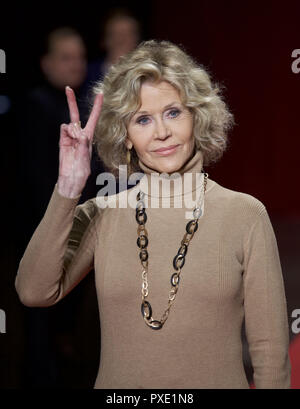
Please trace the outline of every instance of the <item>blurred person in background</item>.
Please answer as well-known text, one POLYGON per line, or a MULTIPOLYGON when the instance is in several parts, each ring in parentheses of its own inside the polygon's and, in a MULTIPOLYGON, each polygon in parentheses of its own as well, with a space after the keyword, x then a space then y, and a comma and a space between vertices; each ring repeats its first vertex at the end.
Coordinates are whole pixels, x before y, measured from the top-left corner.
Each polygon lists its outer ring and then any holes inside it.
POLYGON ((86 73, 86 49, 80 34, 74 29, 70 27, 63 27, 56 29, 49 34, 47 41, 47 51, 40 59, 41 68, 49 85, 64 92, 65 86, 68 84, 73 84, 74 89, 78 90, 84 81, 86 73))
MULTIPOLYGON (((88 65, 87 76, 83 86, 86 97, 89 101, 91 98, 91 93, 93 85, 100 79, 103 79, 110 66, 116 63, 120 57, 134 50, 141 40, 141 27, 140 23, 134 15, 129 10, 122 8, 113 8, 104 16, 103 21, 100 25, 100 32, 99 45, 100 57, 92 61, 88 65)), ((105 168, 103 162, 93 146, 91 165, 91 173, 80 202, 82 202, 96 196, 100 188, 96 183, 98 175, 103 172, 105 168)), ((117 191, 122 189, 117 182, 117 191)))
MULTIPOLYGON (((44 77, 44 82, 28 92, 17 108, 19 169, 22 203, 18 205, 20 217, 17 238, 17 250, 23 253, 25 244, 37 226, 46 209, 48 203, 51 196, 53 184, 57 178, 58 167, 59 141, 58 137, 61 123, 70 120, 68 108, 64 90, 66 85, 72 86, 78 98, 80 111, 84 123, 85 109, 81 102, 82 90, 82 85, 86 77, 87 65, 86 48, 82 38, 78 31, 71 27, 59 27, 50 32, 45 39, 44 49, 40 59, 40 67, 44 77)), ((25 331, 28 342, 27 348, 26 379, 28 386, 50 387, 57 386, 59 382, 59 375, 57 351, 65 358, 73 353, 68 343, 68 336, 73 327, 72 314, 75 299, 70 299, 70 302, 55 310, 34 309, 26 311, 25 331), (58 328, 59 336, 53 328, 58 328)))
POLYGON ((51 194, 51 187, 57 176, 58 162, 57 155, 59 151, 57 134, 60 127, 61 121, 70 119, 64 93, 64 86, 72 84, 79 100, 79 108, 84 119, 84 110, 80 102, 80 88, 85 78, 87 65, 85 45, 79 33, 71 27, 60 27, 50 32, 46 39, 45 50, 40 60, 40 65, 44 78, 44 83, 29 91, 18 112, 23 117, 20 123, 19 136, 19 144, 22 177, 26 199, 26 215, 30 224, 26 229, 26 235, 30 237, 40 218, 44 213, 51 194), (36 173, 36 165, 40 170, 36 173))
POLYGON ((121 8, 117 8, 109 11, 105 16, 102 23, 100 23, 99 51, 101 56, 88 64, 87 78, 85 84, 89 93, 94 83, 103 78, 110 66, 118 61, 120 57, 134 50, 141 40, 141 28, 140 23, 135 16, 125 9, 121 8))

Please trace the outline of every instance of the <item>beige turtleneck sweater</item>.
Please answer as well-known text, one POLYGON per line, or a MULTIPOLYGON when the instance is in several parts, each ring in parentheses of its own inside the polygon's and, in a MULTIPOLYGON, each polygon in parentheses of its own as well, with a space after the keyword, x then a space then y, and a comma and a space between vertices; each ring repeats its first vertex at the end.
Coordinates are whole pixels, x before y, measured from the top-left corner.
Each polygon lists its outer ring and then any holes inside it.
POLYGON ((198 151, 179 172, 182 180, 187 173, 193 173, 193 183, 184 182, 183 194, 172 182, 171 189, 149 189, 152 183, 162 184, 163 177, 157 174, 151 182, 150 169, 139 163, 145 174, 137 185, 116 195, 116 207, 99 208, 95 198, 77 206, 79 196, 73 199, 64 197, 58 193, 56 184, 45 214, 31 239, 20 263, 15 286, 24 305, 45 307, 55 304, 70 292, 90 270, 94 267, 101 326, 101 351, 99 371, 94 388, 249 388, 243 366, 241 332, 242 322, 245 317, 246 333, 253 367, 256 388, 290 388, 289 338, 285 292, 276 240, 266 209, 262 203, 250 195, 230 190, 209 179, 198 229, 190 243, 182 271, 178 293, 167 320, 161 330, 153 330, 146 325, 141 314, 142 269, 137 244, 137 225, 134 208, 123 203, 136 195, 140 187, 145 192, 147 220, 149 263, 148 273, 149 291, 148 300, 151 304, 154 319, 160 319, 167 306, 171 275, 174 271, 172 263, 184 234, 190 204, 200 190, 204 177, 200 175, 203 159, 202 152, 198 151), (151 208, 151 198, 157 203, 151 208), (184 202, 182 209, 177 205, 184 202), (193 197, 185 198, 192 193, 193 197))

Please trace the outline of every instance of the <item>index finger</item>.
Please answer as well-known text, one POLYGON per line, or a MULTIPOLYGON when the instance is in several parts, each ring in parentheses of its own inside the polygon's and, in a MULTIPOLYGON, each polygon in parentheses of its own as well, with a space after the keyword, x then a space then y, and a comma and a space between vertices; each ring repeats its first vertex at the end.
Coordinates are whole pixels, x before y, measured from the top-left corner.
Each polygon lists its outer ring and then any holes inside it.
POLYGON ((104 94, 100 93, 95 97, 94 102, 94 104, 89 118, 85 128, 87 130, 93 135, 96 124, 99 118, 103 101, 103 95, 104 94))
POLYGON ((66 94, 69 108, 70 117, 70 121, 73 122, 77 122, 80 120, 78 107, 77 104, 75 94, 73 90, 68 85, 65 90, 66 90, 66 94))

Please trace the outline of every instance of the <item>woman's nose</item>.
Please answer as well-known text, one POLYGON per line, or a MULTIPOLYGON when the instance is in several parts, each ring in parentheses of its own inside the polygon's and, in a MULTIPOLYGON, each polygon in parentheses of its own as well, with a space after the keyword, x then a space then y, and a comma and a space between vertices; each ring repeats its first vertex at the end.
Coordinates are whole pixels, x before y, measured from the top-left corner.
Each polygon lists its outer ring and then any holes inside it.
POLYGON ((155 136, 159 139, 163 139, 167 138, 170 134, 170 131, 163 120, 164 119, 158 119, 154 122, 156 123, 155 130, 155 136))

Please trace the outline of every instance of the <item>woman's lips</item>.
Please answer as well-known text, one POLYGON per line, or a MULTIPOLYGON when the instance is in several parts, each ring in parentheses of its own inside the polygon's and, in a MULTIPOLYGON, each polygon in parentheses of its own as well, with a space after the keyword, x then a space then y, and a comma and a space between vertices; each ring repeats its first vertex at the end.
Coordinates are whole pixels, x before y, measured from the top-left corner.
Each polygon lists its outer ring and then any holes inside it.
POLYGON ((166 156, 171 154, 174 153, 179 145, 174 145, 164 148, 159 149, 154 151, 156 153, 161 156, 166 156))

